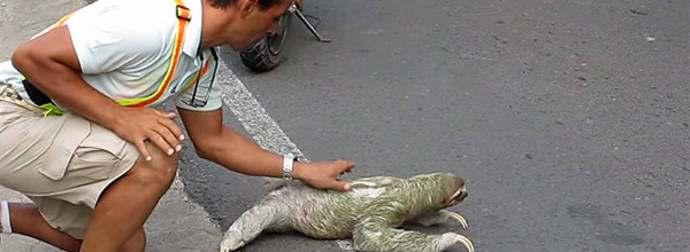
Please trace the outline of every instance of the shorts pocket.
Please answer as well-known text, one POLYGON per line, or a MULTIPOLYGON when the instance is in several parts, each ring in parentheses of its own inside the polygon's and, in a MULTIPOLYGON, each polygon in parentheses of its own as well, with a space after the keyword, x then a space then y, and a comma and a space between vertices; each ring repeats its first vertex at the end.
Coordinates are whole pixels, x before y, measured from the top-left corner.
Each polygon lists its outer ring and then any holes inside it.
POLYGON ((80 145, 89 134, 91 130, 90 122, 78 116, 75 116, 71 114, 64 114, 64 123, 61 124, 51 144, 42 158, 42 163, 38 171, 43 175, 52 180, 61 180, 65 175, 67 171, 67 168, 75 152, 80 145))
POLYGON ((96 124, 92 123, 90 133, 77 148, 67 169, 67 176, 71 179, 77 179, 91 182, 98 181, 110 178, 111 174, 115 171, 119 164, 126 141, 122 139, 112 132, 96 124))

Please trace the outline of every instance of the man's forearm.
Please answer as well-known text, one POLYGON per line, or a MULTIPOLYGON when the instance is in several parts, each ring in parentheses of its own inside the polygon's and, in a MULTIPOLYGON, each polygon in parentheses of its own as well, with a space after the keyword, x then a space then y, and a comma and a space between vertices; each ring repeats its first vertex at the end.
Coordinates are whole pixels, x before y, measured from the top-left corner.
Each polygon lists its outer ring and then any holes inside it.
MULTIPOLYGON (((278 177, 282 177, 282 156, 263 149, 253 142, 237 132, 224 126, 220 137, 216 138, 208 139, 209 142, 197 146, 197 148, 203 148, 199 152, 202 157, 219 164, 231 170, 248 175, 278 177)), ((295 178, 299 178, 299 172, 301 163, 295 162, 294 173, 295 178)))

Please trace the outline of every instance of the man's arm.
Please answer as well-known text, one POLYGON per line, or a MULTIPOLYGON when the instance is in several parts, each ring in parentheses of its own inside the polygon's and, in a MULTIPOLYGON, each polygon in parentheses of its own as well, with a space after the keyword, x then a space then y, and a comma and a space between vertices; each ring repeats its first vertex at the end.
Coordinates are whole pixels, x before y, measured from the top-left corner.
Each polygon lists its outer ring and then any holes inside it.
POLYGON ((80 76, 81 69, 79 61, 73 46, 67 26, 61 26, 50 31, 42 36, 29 41, 18 48, 12 56, 12 61, 15 67, 33 84, 52 99, 74 112, 111 130, 123 138, 134 144, 145 157, 149 156, 143 141, 149 140, 168 153, 179 145, 179 137, 183 135, 181 130, 172 120, 174 113, 165 113, 154 109, 134 108, 124 108, 88 85, 80 76))
MULTIPOLYGON (((276 154, 263 149, 253 142, 232 129, 222 124, 222 109, 205 112, 192 111, 178 108, 179 113, 200 157, 213 161, 231 170, 245 174, 259 176, 282 177, 282 157, 276 154)), ((349 184, 335 179, 340 175, 350 171, 354 164, 348 161, 339 160, 332 162, 326 162, 304 163, 296 162, 294 166, 294 177, 319 188, 342 190, 349 190, 349 184)))

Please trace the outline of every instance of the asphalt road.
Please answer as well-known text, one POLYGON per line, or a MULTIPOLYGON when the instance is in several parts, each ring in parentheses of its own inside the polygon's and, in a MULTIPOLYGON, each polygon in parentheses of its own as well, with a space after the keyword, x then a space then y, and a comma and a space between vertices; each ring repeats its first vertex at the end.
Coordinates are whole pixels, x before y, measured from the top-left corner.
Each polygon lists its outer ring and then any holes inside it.
MULTIPOLYGON (((294 21, 283 64, 269 73, 257 74, 246 71, 235 53, 226 52, 223 58, 271 116, 310 160, 350 159, 359 165, 349 177, 380 175, 405 177, 422 173, 441 171, 457 173, 467 179, 469 197, 453 210, 461 212, 470 221, 470 229, 463 233, 475 242, 478 251, 689 251, 690 243, 690 159, 690 98, 689 1, 624 0, 420 1, 353 0, 349 1, 306 1, 306 12, 321 17, 320 29, 335 41, 329 44, 317 43, 300 23, 294 21)), ((201 204, 224 229, 261 196, 261 180, 233 173, 194 157, 192 147, 184 150, 181 171, 186 190, 193 200, 201 204)), ((334 241, 316 241, 296 234, 267 235, 247 246, 244 251, 340 251, 334 241)), ((452 223, 440 227, 420 229, 435 234, 459 229, 459 225, 452 223)), ((228 108, 224 114, 227 123, 249 136, 228 108)), ((451 251, 465 251, 459 246, 451 251)))

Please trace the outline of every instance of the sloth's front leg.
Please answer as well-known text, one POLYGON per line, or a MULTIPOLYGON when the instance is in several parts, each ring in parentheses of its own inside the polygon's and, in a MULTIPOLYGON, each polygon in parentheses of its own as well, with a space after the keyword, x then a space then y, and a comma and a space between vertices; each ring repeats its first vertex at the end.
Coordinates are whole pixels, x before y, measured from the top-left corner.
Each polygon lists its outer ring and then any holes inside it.
POLYGON ((385 199, 387 200, 376 202, 367 212, 372 213, 364 217, 356 224, 353 233, 354 248, 358 251, 377 252, 405 252, 409 251, 432 252, 440 252, 455 244, 463 244, 469 252, 474 252, 474 246, 468 238, 454 233, 448 233, 441 235, 430 235, 419 232, 393 228, 402 222, 406 216, 407 212, 405 205, 393 199, 385 199))
POLYGON ((412 223, 416 223, 425 226, 429 226, 441 224, 445 223, 452 219, 456 220, 456 221, 460 222, 462 229, 468 229, 468 224, 466 220, 463 216, 458 213, 453 212, 444 210, 440 210, 438 211, 432 212, 422 215, 421 215, 409 221, 412 223))
POLYGON ((456 244, 461 244, 465 246, 469 252, 473 252, 474 250, 474 246, 472 242, 466 237, 462 235, 456 233, 450 232, 442 234, 437 242, 439 250, 434 250, 437 251, 444 251, 448 248, 456 244))

